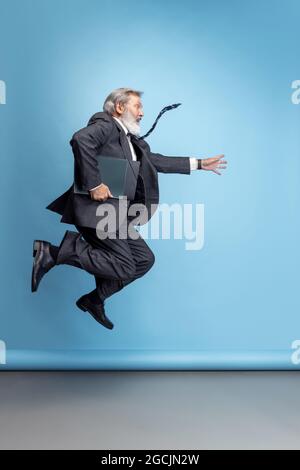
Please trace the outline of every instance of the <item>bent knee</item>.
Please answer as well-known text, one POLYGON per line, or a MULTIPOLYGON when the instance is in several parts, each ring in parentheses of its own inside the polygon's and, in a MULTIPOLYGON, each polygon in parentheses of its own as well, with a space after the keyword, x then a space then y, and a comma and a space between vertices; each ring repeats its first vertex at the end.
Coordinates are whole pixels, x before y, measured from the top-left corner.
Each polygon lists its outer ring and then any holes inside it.
POLYGON ((126 280, 132 278, 134 278, 136 273, 136 265, 134 261, 132 260, 127 260, 127 261, 122 263, 121 265, 120 274, 120 280, 126 280))
POLYGON ((148 263, 148 270, 150 270, 154 264, 155 262, 155 256, 153 252, 151 251, 149 252, 148 263))
POLYGON ((155 258, 154 253, 150 250, 147 254, 147 256, 144 261, 143 263, 144 267, 144 273, 148 272, 151 269, 155 262, 155 258))

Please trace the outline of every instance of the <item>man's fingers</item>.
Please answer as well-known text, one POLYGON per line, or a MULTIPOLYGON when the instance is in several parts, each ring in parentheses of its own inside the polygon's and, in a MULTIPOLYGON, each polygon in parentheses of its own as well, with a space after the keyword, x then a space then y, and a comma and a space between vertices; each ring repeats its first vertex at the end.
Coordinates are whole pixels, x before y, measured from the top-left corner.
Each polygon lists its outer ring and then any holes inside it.
POLYGON ((105 201, 109 198, 107 197, 113 197, 113 195, 109 189, 110 188, 106 187, 107 188, 104 195, 103 196, 103 191, 101 197, 100 195, 92 194, 91 192, 91 197, 92 199, 100 202, 105 201))
POLYGON ((220 160, 220 159, 224 157, 224 154, 220 155, 215 156, 217 157, 212 157, 211 160, 212 162, 216 162, 220 160))
POLYGON ((208 158, 208 159, 210 162, 217 161, 224 157, 224 155, 219 155, 212 157, 208 158))
POLYGON ((212 157, 208 159, 207 160, 206 164, 204 161, 204 166, 210 166, 219 162, 219 158, 212 157))

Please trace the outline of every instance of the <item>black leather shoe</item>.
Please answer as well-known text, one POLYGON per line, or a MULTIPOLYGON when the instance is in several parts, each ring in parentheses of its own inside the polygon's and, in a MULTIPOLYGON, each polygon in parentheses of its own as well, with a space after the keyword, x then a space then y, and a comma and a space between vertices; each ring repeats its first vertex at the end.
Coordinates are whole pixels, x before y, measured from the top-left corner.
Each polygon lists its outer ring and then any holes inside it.
POLYGON ((40 282, 43 276, 56 264, 55 261, 51 255, 49 248, 51 244, 49 242, 41 240, 34 240, 33 247, 33 253, 34 259, 32 271, 31 290, 32 292, 36 292, 38 288, 40 282))
POLYGON ((105 327, 109 329, 111 329, 115 326, 113 324, 108 318, 105 314, 104 306, 104 302, 100 304, 95 304, 91 302, 87 294, 86 294, 76 301, 76 303, 77 307, 84 311, 88 311, 93 317, 94 319, 105 327))

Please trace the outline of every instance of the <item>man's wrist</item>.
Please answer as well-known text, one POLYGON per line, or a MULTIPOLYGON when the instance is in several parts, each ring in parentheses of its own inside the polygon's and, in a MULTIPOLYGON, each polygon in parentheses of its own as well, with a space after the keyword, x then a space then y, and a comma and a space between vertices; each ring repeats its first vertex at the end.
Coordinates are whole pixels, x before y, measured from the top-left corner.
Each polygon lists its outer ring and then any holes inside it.
POLYGON ((198 170, 200 170, 202 169, 202 159, 197 159, 198 165, 197 169, 198 167, 198 170))
POLYGON ((89 189, 89 191, 92 191, 98 188, 104 184, 105 183, 101 183, 101 184, 93 188, 89 189))

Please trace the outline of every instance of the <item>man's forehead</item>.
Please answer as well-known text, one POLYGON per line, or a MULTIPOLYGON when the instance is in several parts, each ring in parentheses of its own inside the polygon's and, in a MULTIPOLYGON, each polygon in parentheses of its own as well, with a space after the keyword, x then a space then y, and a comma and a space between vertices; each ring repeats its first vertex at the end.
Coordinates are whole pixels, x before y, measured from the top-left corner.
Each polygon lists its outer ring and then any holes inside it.
POLYGON ((134 94, 130 95, 130 101, 135 104, 136 103, 140 103, 140 104, 142 103, 141 98, 137 95, 132 95, 134 94))

